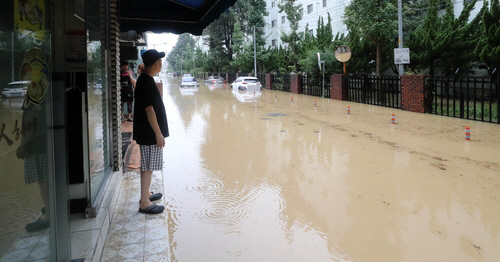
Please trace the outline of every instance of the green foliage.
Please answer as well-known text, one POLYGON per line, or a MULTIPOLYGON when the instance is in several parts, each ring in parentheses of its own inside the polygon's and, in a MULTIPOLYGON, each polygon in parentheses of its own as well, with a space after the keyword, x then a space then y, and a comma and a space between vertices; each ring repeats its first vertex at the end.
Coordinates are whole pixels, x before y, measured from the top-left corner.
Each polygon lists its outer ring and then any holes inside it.
POLYGON ((350 32, 358 31, 361 37, 370 39, 376 45, 376 71, 377 75, 381 75, 382 71, 383 58, 390 56, 382 52, 387 52, 387 48, 383 48, 387 45, 397 36, 397 2, 394 0, 381 0, 377 1, 369 0, 354 0, 346 7, 344 16, 346 25, 350 28, 350 32))
POLYGON ((449 75, 453 74, 459 68, 462 73, 467 73, 475 59, 475 52, 464 52, 464 50, 474 50, 480 32, 478 29, 480 21, 478 17, 469 23, 468 20, 471 12, 474 7, 476 0, 469 3, 464 2, 464 8, 459 17, 455 18, 453 5, 451 0, 446 0, 446 10, 444 15, 438 16, 439 0, 429 0, 428 3, 427 13, 423 24, 416 29, 412 34, 408 44, 410 48, 412 64, 410 66, 411 70, 429 71, 429 74, 434 75, 437 70, 440 74, 449 75))
MULTIPOLYGON (((486 64, 489 68, 488 70, 491 76, 493 75, 493 71, 496 67, 495 75, 498 75, 500 70, 500 7, 499 0, 492 0, 490 7, 488 11, 484 10, 482 17, 481 38, 477 46, 476 51, 481 61, 486 64)), ((488 2, 485 0, 483 8, 488 6, 488 2)))
POLYGON ((318 77, 323 73, 319 69, 317 55, 318 51, 320 54, 321 60, 325 61, 325 75, 328 76, 335 73, 335 74, 342 73, 342 64, 335 59, 334 51, 329 50, 325 51, 315 50, 310 50, 308 53, 306 58, 299 61, 302 69, 304 74, 305 73, 314 77, 318 77))
MULTIPOLYGON (((333 40, 333 35, 331 23, 332 19, 331 18, 330 13, 328 13, 328 21, 326 25, 324 25, 323 17, 319 16, 318 21, 316 39, 316 46, 319 50, 324 51, 328 49, 331 45, 333 40)), ((307 31, 304 32, 307 34, 307 31)))
POLYGON ((300 41, 302 38, 301 33, 297 32, 301 15, 299 11, 302 6, 301 4, 296 4, 296 0, 285 0, 283 4, 278 4, 279 12, 285 12, 287 18, 290 24, 291 31, 288 33, 281 32, 281 40, 285 43, 287 43, 290 50, 289 57, 293 64, 295 72, 299 72, 298 64, 300 45, 300 41))
POLYGON ((172 69, 179 72, 181 70, 181 66, 185 71, 187 68, 183 63, 186 56, 194 52, 195 40, 187 33, 179 35, 178 40, 176 44, 168 54, 167 57, 167 61, 172 69))

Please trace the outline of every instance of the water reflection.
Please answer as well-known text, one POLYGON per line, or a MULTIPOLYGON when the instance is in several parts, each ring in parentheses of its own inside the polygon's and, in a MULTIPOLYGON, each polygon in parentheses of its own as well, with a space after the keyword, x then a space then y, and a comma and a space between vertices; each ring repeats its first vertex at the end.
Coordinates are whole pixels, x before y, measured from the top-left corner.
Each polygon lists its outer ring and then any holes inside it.
POLYGON ((293 105, 288 93, 265 90, 267 96, 256 97, 254 104, 236 102, 234 93, 201 85, 195 97, 183 97, 171 83, 165 100, 172 132, 166 143, 165 158, 164 182, 168 208, 171 260, 188 261, 354 261, 411 261, 434 260, 444 261, 479 260, 495 260, 500 254, 498 197, 500 164, 495 153, 500 143, 497 133, 499 126, 477 123, 475 127, 483 141, 476 141, 470 152, 463 152, 463 128, 452 119, 398 111, 398 124, 394 129, 388 120, 392 109, 362 105, 350 105, 352 110, 349 118, 345 117, 348 103, 299 95, 295 95, 293 105), (314 100, 319 101, 316 109, 313 105, 314 100))

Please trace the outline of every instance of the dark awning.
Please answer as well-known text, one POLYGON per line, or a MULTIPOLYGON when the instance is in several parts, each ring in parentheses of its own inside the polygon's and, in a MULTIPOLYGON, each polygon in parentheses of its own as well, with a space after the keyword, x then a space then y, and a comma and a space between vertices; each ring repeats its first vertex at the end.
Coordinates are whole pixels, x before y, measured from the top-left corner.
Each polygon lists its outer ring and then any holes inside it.
POLYGON ((169 32, 174 33, 182 33, 187 32, 196 35, 201 35, 203 29, 220 16, 224 12, 228 11, 230 6, 234 4, 237 0, 120 0, 119 6, 120 12, 120 31, 124 32, 131 30, 142 32, 151 31, 157 33, 169 32))

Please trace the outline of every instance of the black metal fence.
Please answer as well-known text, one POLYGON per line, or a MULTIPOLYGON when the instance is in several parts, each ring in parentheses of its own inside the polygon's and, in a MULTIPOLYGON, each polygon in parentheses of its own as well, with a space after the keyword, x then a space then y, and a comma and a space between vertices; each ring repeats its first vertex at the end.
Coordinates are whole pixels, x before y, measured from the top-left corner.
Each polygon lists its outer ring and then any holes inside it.
POLYGON ((400 80, 399 76, 386 76, 364 75, 349 75, 347 88, 348 92, 347 96, 349 101, 350 101, 383 106, 397 108, 401 108, 401 103, 400 80))
POLYGON ((281 91, 290 92, 290 75, 288 74, 275 74, 274 76, 274 80, 272 86, 272 90, 276 90, 281 91))
POLYGON ((257 77, 262 86, 262 89, 265 89, 266 85, 266 74, 264 73, 259 73, 258 72, 257 77))
POLYGON ((323 83, 323 78, 322 76, 318 77, 309 76, 304 74, 303 76, 302 74, 302 88, 303 94, 308 95, 310 95, 322 97, 324 94, 324 97, 330 97, 330 77, 326 76, 325 75, 324 88, 324 92, 322 91, 323 83))
POLYGON ((430 92, 431 113, 440 115, 470 119, 489 122, 500 123, 499 110, 500 112, 500 103, 499 99, 500 91, 500 79, 480 77, 467 77, 463 78, 447 77, 428 77, 428 81, 430 92))

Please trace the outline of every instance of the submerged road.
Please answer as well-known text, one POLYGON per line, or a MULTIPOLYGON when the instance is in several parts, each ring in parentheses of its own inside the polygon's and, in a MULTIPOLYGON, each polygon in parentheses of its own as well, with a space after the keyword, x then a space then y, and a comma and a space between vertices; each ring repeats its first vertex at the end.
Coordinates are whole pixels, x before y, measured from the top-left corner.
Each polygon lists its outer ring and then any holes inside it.
POLYGON ((164 78, 164 97, 171 136, 165 141, 163 178, 168 238, 167 242, 170 261, 449 261, 497 261, 500 256, 500 125, 491 124, 426 114, 411 113, 389 108, 297 95, 291 103, 291 93, 264 90, 260 95, 233 93, 229 86, 206 86, 201 78, 198 90, 179 89, 178 78, 164 78), (464 142, 464 128, 471 125, 471 142, 464 142), (391 126, 390 117, 392 113, 396 114, 396 124, 391 126), (348 105, 352 114, 345 113, 348 105))

